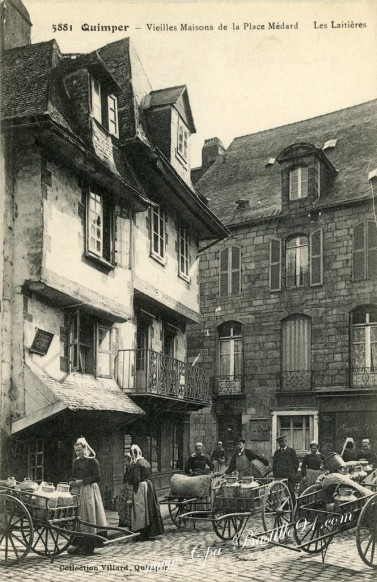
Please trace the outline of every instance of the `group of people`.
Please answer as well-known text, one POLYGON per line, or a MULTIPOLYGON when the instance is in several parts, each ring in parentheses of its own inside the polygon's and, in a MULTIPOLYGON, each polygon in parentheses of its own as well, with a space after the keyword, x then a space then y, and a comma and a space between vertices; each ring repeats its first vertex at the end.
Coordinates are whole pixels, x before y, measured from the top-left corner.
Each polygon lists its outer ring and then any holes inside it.
POLYGON ((370 444, 370 440, 367 438, 362 439, 361 444, 361 448, 357 449, 353 438, 348 437, 345 442, 341 456, 345 462, 352 461, 357 461, 363 459, 367 460, 370 465, 377 465, 377 455, 373 452, 370 444))
MULTIPOLYGON (((138 541, 144 541, 164 533, 164 529, 155 488, 151 480, 151 465, 143 456, 140 447, 134 443, 125 459, 126 468, 123 483, 119 497, 119 526, 128 528, 133 532, 139 532, 138 541)), ((98 483, 101 477, 99 464, 94 451, 89 445, 84 437, 80 437, 74 446, 76 457, 73 464, 73 471, 70 483, 71 493, 80 495, 80 517, 82 521, 96 524, 96 528, 81 524, 81 531, 90 535, 78 536, 74 539, 74 545, 67 550, 71 554, 91 555, 94 551, 96 540, 94 534, 98 533, 106 536, 107 523, 98 483)), ((239 479, 253 474, 252 461, 258 460, 268 467, 268 459, 245 447, 245 439, 239 439, 236 450, 227 466, 228 458, 220 440, 210 458, 204 452, 202 443, 196 443, 194 453, 188 458, 184 470, 187 475, 196 476, 212 472, 216 475, 237 473, 239 479)), ((295 491, 299 462, 295 449, 287 445, 287 437, 281 434, 277 439, 278 447, 273 456, 272 469, 273 477, 286 479, 291 496, 295 500, 295 491)), ((303 457, 301 467, 301 488, 313 485, 323 470, 324 457, 319 451, 317 442, 313 440, 310 444, 310 452, 303 457)), ((357 450, 353 438, 348 438, 343 448, 342 457, 344 461, 365 459, 372 465, 377 466, 377 457, 372 451, 369 439, 362 439, 361 449, 357 450)))
MULTIPOLYGON (((164 529, 155 488, 150 479, 151 467, 148 461, 143 457, 141 449, 136 445, 132 445, 131 452, 126 458, 126 471, 124 477, 124 481, 119 499, 119 525, 126 527, 139 534, 136 540, 143 541, 164 533, 164 529)), ((80 495, 80 501, 79 514, 81 521, 96 524, 96 528, 80 523, 80 532, 84 532, 85 536, 77 535, 73 540, 73 545, 66 550, 73 555, 92 555, 96 546, 96 534, 106 537, 107 520, 98 484, 101 478, 100 467, 94 451, 89 445, 85 438, 81 437, 76 442, 74 446, 76 457, 73 464, 72 478, 70 482, 70 493, 80 495)))

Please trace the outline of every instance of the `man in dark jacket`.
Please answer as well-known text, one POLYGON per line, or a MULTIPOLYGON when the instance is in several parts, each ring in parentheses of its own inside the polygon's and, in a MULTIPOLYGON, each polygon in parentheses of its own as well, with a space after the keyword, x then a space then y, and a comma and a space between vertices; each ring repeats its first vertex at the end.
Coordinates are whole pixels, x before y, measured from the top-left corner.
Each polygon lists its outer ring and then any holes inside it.
POLYGON ((299 465, 299 463, 295 449, 287 446, 287 440, 284 434, 276 438, 280 448, 275 451, 273 459, 273 476, 276 478, 288 478, 288 487, 293 500, 295 500, 295 491, 296 477, 299 465))
POLYGON ((245 439, 240 439, 237 444, 237 451, 232 457, 228 469, 224 472, 227 474, 237 471, 239 480, 246 476, 253 475, 251 461, 257 459, 267 466, 269 464, 266 458, 257 454, 251 450, 245 448, 245 439))
POLYGON ((206 474, 214 470, 214 464, 208 456, 203 453, 203 447, 202 443, 197 442, 195 446, 195 453, 189 457, 186 463, 185 468, 185 474, 195 476, 206 474))

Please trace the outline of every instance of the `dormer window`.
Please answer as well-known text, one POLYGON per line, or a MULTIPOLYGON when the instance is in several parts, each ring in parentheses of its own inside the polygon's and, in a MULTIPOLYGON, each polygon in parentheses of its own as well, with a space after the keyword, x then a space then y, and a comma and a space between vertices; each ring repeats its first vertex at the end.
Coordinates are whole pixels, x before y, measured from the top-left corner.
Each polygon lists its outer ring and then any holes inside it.
POLYGON ((91 115, 99 123, 111 134, 117 137, 119 136, 117 96, 106 92, 106 87, 102 86, 100 82, 95 77, 91 77, 91 115))
POLYGON ((296 200, 300 199, 307 198, 308 194, 308 166, 300 166, 293 169, 289 171, 289 200, 296 200))
POLYGON ((179 155, 186 161, 187 161, 188 155, 188 131, 186 127, 181 119, 179 119, 178 126, 178 139, 177 150, 179 155))

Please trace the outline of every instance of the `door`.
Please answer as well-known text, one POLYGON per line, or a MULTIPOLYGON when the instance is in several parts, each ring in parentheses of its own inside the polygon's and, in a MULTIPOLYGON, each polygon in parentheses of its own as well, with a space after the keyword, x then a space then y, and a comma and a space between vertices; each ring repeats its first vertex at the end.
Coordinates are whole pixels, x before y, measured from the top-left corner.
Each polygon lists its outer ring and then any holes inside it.
POLYGON ((237 441, 242 437, 242 423, 241 414, 233 414, 231 415, 218 415, 218 433, 219 437, 218 440, 222 441, 224 449, 228 458, 228 464, 231 457, 236 450, 237 441))

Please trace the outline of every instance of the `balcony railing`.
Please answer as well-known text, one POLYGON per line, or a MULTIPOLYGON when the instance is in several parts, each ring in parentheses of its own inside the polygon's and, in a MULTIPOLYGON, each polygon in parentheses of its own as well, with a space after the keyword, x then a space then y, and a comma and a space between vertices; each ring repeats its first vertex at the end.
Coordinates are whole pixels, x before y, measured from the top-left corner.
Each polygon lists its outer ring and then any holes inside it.
POLYGON ((352 368, 351 380, 353 388, 359 387, 366 388, 377 388, 377 370, 370 368, 352 368))
POLYGON ((209 379, 208 372, 201 368, 149 349, 139 350, 119 350, 117 357, 116 376, 119 386, 123 389, 139 395, 151 395, 158 396, 205 405, 209 405, 209 379))
POLYGON ((213 394, 217 396, 226 396, 243 395, 243 375, 232 375, 224 376, 212 377, 213 385, 213 394))
POLYGON ((279 390, 283 392, 299 392, 308 391, 312 390, 312 370, 297 370, 295 371, 285 371, 281 372, 280 377, 279 390))

